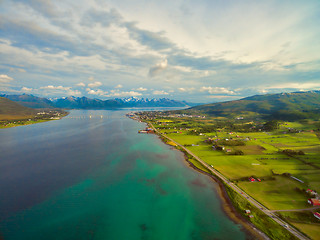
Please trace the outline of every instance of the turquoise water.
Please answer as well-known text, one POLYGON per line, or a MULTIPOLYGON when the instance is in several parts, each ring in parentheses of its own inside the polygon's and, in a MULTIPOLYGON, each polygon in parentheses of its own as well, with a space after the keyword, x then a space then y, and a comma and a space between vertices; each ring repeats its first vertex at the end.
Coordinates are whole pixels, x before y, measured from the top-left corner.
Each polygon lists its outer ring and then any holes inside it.
POLYGON ((189 168, 185 162, 181 153, 162 143, 155 135, 137 134, 145 125, 127 118, 124 111, 72 111, 70 115, 62 120, 8 129, 0 130, 1 145, 0 150, 0 187, 1 191, 0 206, 0 232, 4 239, 132 239, 173 239, 177 240, 200 239, 245 239, 246 235, 241 231, 241 227, 228 219, 221 209, 221 204, 215 191, 215 183, 207 177, 189 168))

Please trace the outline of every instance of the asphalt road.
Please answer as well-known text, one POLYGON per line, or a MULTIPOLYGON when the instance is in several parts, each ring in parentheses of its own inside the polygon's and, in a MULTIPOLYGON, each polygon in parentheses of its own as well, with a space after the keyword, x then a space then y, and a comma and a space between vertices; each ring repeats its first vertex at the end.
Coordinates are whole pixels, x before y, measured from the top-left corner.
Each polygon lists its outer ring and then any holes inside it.
POLYGON ((210 171, 215 175, 220 178, 223 182, 229 186, 235 191, 239 194, 246 198, 251 204, 258 208, 280 225, 290 232, 299 239, 308 240, 310 239, 303 235, 299 232, 299 231, 292 227, 287 223, 281 219, 271 211, 257 201, 253 198, 248 195, 241 189, 237 186, 231 182, 219 172, 216 170, 211 166, 202 160, 182 145, 176 142, 172 139, 161 133, 150 123, 151 127, 155 130, 154 131, 163 136, 174 143, 179 146, 192 156, 203 165, 210 171))

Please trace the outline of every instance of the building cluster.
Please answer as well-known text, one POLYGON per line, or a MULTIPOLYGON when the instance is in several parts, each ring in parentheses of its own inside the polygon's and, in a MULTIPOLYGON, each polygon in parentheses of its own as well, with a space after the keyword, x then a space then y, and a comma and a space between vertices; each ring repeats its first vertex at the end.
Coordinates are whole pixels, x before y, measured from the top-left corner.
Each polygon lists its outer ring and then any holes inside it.
POLYGON ((185 117, 190 118, 204 118, 202 119, 206 118, 206 116, 200 115, 195 115, 179 114, 169 114, 171 115, 167 115, 166 117, 175 118, 181 118, 185 117))
MULTIPOLYGON (((309 189, 306 190, 306 191, 308 194, 312 196, 312 198, 309 198, 307 201, 309 204, 315 207, 320 206, 320 201, 318 193, 316 191, 309 189)), ((313 216, 320 220, 320 213, 316 212, 312 214, 315 215, 313 216)))
POLYGON ((261 182, 261 179, 257 178, 251 177, 248 179, 250 182, 261 182))
POLYGON ((312 205, 313 206, 320 206, 320 200, 316 198, 310 198, 309 200, 308 198, 308 203, 312 205))
POLYGON ((146 128, 143 130, 139 130, 138 133, 154 133, 154 130, 151 128, 146 128))
POLYGON ((255 216, 252 215, 250 210, 245 210, 245 212, 248 216, 249 218, 253 218, 255 216))

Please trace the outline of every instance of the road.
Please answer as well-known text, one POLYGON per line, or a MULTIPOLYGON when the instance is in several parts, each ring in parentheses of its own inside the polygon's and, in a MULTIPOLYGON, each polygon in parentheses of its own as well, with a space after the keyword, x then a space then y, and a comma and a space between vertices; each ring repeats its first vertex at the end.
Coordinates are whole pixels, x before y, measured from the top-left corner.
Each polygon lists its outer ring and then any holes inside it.
POLYGON ((202 160, 182 145, 178 143, 172 139, 161 133, 154 127, 152 123, 149 123, 156 133, 160 134, 161 135, 174 143, 183 149, 189 154, 192 156, 204 166, 212 173, 218 177, 226 184, 239 194, 246 198, 251 204, 258 208, 268 216, 274 220, 276 222, 282 226, 291 233, 298 238, 304 240, 308 240, 310 239, 303 235, 297 230, 292 227, 287 223, 281 219, 271 211, 264 206, 248 195, 242 190, 239 187, 232 183, 225 177, 219 172, 211 166, 202 160))

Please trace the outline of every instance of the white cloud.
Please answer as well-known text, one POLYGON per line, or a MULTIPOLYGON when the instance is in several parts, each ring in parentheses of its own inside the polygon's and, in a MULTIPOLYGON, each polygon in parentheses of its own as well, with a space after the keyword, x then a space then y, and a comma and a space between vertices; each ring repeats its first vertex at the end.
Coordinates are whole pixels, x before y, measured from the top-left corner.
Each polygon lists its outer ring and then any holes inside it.
POLYGON ((89 83, 88 86, 89 87, 98 87, 102 85, 102 83, 97 81, 93 83, 89 83))
POLYGON ((76 84, 76 86, 85 87, 86 86, 83 82, 79 82, 81 83, 76 84))
POLYGON ((0 75, 0 83, 6 83, 11 81, 14 80, 13 78, 8 76, 9 75, 1 74, 0 75))
POLYGON ((21 92, 31 92, 33 89, 34 88, 22 87, 21 90, 21 92))
POLYGON ((74 90, 70 87, 48 85, 43 87, 37 88, 22 87, 21 90, 5 89, 3 89, 7 92, 22 93, 31 93, 39 95, 43 95, 48 96, 48 95, 55 96, 67 96, 65 95, 72 96, 81 96, 82 94, 82 92, 78 90, 74 90))
POLYGON ((287 83, 272 85, 274 86, 265 87, 265 89, 291 89, 308 90, 316 89, 320 88, 320 82, 312 82, 298 83, 290 82, 292 83, 287 83))
POLYGON ((104 91, 100 89, 95 90, 88 88, 86 90, 88 94, 93 95, 97 95, 106 97, 108 96, 108 92, 106 91, 104 91))
POLYGON ((66 93, 69 95, 76 96, 81 96, 82 94, 82 92, 78 90, 70 90, 66 93))
POLYGON ((184 73, 191 74, 196 77, 206 77, 211 75, 215 75, 217 72, 213 70, 200 70, 194 69, 191 67, 181 66, 177 65, 179 66, 173 66, 172 68, 179 71, 180 72, 184 73))
MULTIPOLYGON (((70 87, 58 86, 49 85, 47 86, 41 87, 38 89, 44 90, 48 90, 45 92, 42 91, 44 95, 53 94, 60 94, 58 95, 65 94, 75 96, 79 96, 83 94, 78 90, 74 90, 70 87), (48 91, 50 92, 47 92, 48 91)), ((37 91, 37 89, 34 89, 32 90, 37 91)))
POLYGON ((147 91, 149 89, 142 87, 138 87, 140 88, 134 89, 132 90, 141 91, 147 91))
POLYGON ((157 75, 161 72, 167 68, 168 64, 168 63, 167 59, 164 59, 163 61, 157 64, 149 69, 149 76, 152 77, 156 76, 157 75))
POLYGON ((152 94, 157 95, 168 95, 168 93, 162 90, 156 90, 152 92, 154 93, 152 94))
POLYGON ((110 94, 107 96, 112 97, 130 97, 130 96, 134 97, 138 96, 142 96, 142 94, 138 92, 132 91, 120 91, 112 90, 110 94))
POLYGON ((211 99, 214 98, 212 99, 231 100, 237 99, 239 98, 238 96, 222 95, 209 95, 211 96, 206 96, 211 99))
MULTIPOLYGON (((3 33, 0 42, 0 65, 5 73, 16 79, 14 89, 20 89, 24 86, 37 86, 40 81, 43 86, 50 84, 54 86, 63 85, 76 87, 73 79, 81 79, 84 83, 76 86, 84 87, 91 82, 90 88, 95 88, 94 82, 102 79, 105 86, 114 86, 121 83, 135 92, 153 93, 137 88, 141 86, 149 86, 151 80, 145 75, 162 81, 154 81, 154 88, 170 91, 160 84, 165 82, 181 96, 197 99, 205 93, 226 95, 239 92, 233 89, 241 86, 246 93, 255 94, 261 89, 272 91, 271 89, 308 89, 320 87, 313 83, 298 83, 303 82, 319 81, 319 44, 315 44, 315 39, 319 39, 320 29, 317 20, 319 10, 317 1, 296 2, 284 1, 280 3, 273 1, 258 1, 257 5, 248 1, 203 1, 201 5, 191 1, 147 1, 146 8, 138 8, 136 1, 82 1, 77 8, 71 0, 59 1, 18 1, 3 1, 1 18, 4 25, 2 29, 3 33), (191 91, 188 86, 194 86, 197 90, 191 91), (222 86, 225 88, 216 88, 207 86, 222 86), (37 40, 41 35, 41 45, 37 40)), ((12 79, 0 77, 1 86, 9 85, 12 79)), ((73 90, 54 89, 47 88, 46 90, 66 91, 73 90)))
POLYGON ((203 86, 200 90, 201 92, 205 92, 205 91, 209 93, 210 94, 234 94, 234 91, 228 90, 227 88, 221 87, 209 87, 211 86, 207 87, 203 86))
POLYGON ((10 72, 15 72, 26 73, 26 70, 22 68, 10 68, 10 72))
POLYGON ((182 87, 178 88, 178 91, 181 92, 191 92, 195 90, 195 88, 194 87, 188 88, 183 88, 182 87))
POLYGON ((120 84, 119 83, 116 87, 115 85, 115 88, 122 88, 124 87, 120 84))
POLYGON ((40 87, 40 89, 44 89, 55 90, 64 90, 66 91, 71 89, 71 87, 64 87, 60 85, 61 86, 57 86, 49 85, 48 86, 40 87))

